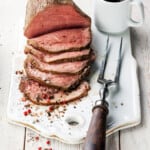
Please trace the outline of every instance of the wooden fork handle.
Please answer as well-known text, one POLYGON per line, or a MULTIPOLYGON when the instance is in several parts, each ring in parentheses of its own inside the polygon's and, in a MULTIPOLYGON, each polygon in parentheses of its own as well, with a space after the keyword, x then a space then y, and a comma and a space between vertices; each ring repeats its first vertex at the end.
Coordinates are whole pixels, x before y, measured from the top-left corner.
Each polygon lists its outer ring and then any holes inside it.
POLYGON ((90 125, 88 130, 87 137, 86 137, 84 145, 83 150, 105 150, 105 145, 106 129, 106 120, 108 112, 108 108, 107 105, 102 104, 95 106, 93 109, 93 114, 90 125))

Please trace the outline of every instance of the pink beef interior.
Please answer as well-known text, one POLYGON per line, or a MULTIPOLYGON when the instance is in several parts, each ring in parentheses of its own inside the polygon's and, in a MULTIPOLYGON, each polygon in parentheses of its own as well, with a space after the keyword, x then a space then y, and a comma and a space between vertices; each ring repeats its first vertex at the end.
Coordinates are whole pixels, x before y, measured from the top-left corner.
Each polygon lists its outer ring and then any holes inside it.
POLYGON ((42 61, 47 63, 60 62, 62 61, 63 63, 63 61, 78 60, 81 58, 81 59, 86 57, 87 59, 90 55, 90 51, 91 53, 90 49, 84 49, 80 51, 63 52, 62 53, 54 54, 46 53, 38 50, 30 46, 27 46, 25 49, 25 53, 34 55, 35 56, 42 61))
POLYGON ((55 32, 53 32, 40 36, 36 38, 30 39, 28 40, 28 44, 33 46, 35 48, 47 51, 53 53, 55 53, 63 51, 73 50, 77 50, 81 48, 86 47, 91 41, 91 34, 89 28, 80 28, 78 29, 71 29, 63 30, 55 32))
POLYGON ((57 87, 64 89, 68 89, 72 86, 80 81, 82 77, 84 77, 87 73, 89 69, 85 68, 83 72, 82 73, 82 74, 73 75, 59 74, 49 73, 43 72, 38 69, 33 65, 31 64, 27 61, 25 63, 25 70, 27 74, 28 77, 36 80, 46 85, 57 87))
POLYGON ((90 25, 90 19, 79 12, 74 6, 75 5, 59 4, 52 4, 46 8, 42 11, 37 14, 31 21, 25 30, 25 36, 29 38, 35 37, 46 33, 62 29, 74 28, 85 27, 89 27, 90 25))
POLYGON ((39 70, 45 71, 46 72, 50 72, 63 73, 74 74, 78 73, 84 69, 87 65, 89 61, 89 60, 78 61, 72 62, 57 63, 55 64, 48 64, 41 61, 35 57, 31 55, 28 55, 27 60, 28 62, 29 60, 31 64, 35 64, 39 70))
POLYGON ((57 104, 65 102, 67 102, 78 99, 86 95, 89 89, 89 84, 86 82, 85 81, 80 84, 76 89, 69 92, 67 92, 53 88, 54 87, 49 87, 41 85, 37 82, 36 81, 25 78, 22 78, 20 84, 20 89, 31 101, 36 103, 37 104, 49 105, 50 104, 57 104))

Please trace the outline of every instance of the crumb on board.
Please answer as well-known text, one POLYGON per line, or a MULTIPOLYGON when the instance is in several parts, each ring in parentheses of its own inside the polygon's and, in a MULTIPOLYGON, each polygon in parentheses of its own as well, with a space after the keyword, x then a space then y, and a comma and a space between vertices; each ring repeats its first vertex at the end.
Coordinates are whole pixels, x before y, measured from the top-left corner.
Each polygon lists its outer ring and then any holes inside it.
POLYGON ((122 102, 119 104, 122 106, 125 104, 122 102))
POLYGON ((24 107, 27 108, 31 106, 30 104, 25 104, 24 107))
POLYGON ((74 110, 75 109, 78 107, 74 106, 74 110))
POLYGON ((26 97, 22 97, 21 100, 21 101, 25 102, 27 100, 26 97))
POLYGON ((23 70, 18 70, 14 73, 17 75, 23 75, 23 70))
POLYGON ((36 119, 31 123, 35 124, 41 122, 37 119, 36 119))

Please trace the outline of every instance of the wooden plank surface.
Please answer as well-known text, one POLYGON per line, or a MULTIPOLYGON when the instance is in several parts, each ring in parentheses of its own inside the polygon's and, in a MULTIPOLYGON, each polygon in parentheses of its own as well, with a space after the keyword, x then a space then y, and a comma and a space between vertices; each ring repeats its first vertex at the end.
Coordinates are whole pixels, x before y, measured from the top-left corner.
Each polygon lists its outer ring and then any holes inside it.
POLYGON ((16 12, 15 11, 11 11, 11 9, 15 9, 15 5, 11 2, 7 0, 2 4, 0 1, 0 149, 3 150, 11 150, 9 149, 21 150, 23 149, 24 141, 24 128, 23 128, 9 124, 8 123, 6 115, 7 104, 8 98, 11 71, 12 63, 12 59, 14 52, 17 47, 17 40, 16 42, 17 37, 16 30, 17 32, 17 27, 15 23, 18 17, 19 17, 19 13, 17 16, 17 11, 19 12, 20 11, 20 7, 16 12), (8 8, 8 3, 9 5, 10 3, 9 7, 13 7, 12 8, 8 8), (10 10, 10 13, 8 13, 8 10, 10 10), (7 18, 9 17, 10 19, 7 18))
MULTIPOLYGON (((6 112, 8 97, 10 81, 11 70, 12 60, 14 53, 18 48, 18 39, 17 35, 18 25, 18 21, 21 15, 23 16, 24 13, 26 0, 6 0, 0 2, 0 103, 0 149, 4 150, 8 150, 12 149, 17 150, 35 150, 39 147, 48 148, 52 147, 55 150, 82 150, 82 145, 67 145, 62 143, 55 140, 51 140, 51 145, 46 144, 48 139, 41 137, 38 135, 27 129, 20 127, 8 124, 6 116, 6 112), (39 140, 35 139, 39 136, 39 140)), ((150 3, 148 0, 144 0, 146 16, 146 22, 142 28, 132 30, 133 48, 135 57, 136 57, 139 67, 139 74, 141 90, 142 116, 143 117, 142 122, 140 126, 125 130, 115 134, 107 138, 107 145, 106 143, 107 150, 146 150, 150 149, 149 135, 150 129, 149 109, 150 105, 150 37, 150 3)))
POLYGON ((132 41, 133 53, 137 61, 138 65, 138 70, 140 85, 141 100, 142 120, 142 124, 137 127, 122 131, 121 130, 121 135, 120 139, 121 143, 121 150, 149 150, 150 148, 150 144, 149 140, 150 136, 150 110, 150 1, 148 0, 144 0, 145 16, 145 22, 143 26, 137 29, 132 29, 131 35, 132 41))
MULTIPOLYGON (((26 137, 25 142, 26 140, 25 146, 25 150, 35 150, 39 148, 40 147, 42 147, 44 149, 49 148, 53 148, 53 150, 82 150, 83 145, 82 144, 76 145, 72 145, 66 144, 59 142, 58 141, 45 138, 42 137, 30 130, 27 130, 26 135, 26 137), (47 141, 50 141, 51 144, 47 144, 47 141)), ((109 137, 107 139, 106 149, 109 150, 119 150, 119 137, 117 132, 116 134, 112 135, 109 137)))

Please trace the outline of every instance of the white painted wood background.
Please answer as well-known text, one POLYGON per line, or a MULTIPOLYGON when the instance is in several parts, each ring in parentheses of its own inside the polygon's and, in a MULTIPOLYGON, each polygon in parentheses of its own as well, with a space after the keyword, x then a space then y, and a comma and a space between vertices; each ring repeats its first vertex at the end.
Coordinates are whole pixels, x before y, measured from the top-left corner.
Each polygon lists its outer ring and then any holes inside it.
MULTIPOLYGON (((35 141, 36 134, 29 130, 24 128, 8 124, 6 115, 6 111, 9 91, 10 81, 12 62, 12 58, 14 54, 18 47, 18 38, 17 34, 18 26, 18 21, 20 17, 24 14, 26 0, 0 0, 0 150, 37 150, 41 146, 44 148, 48 148, 52 147, 55 150, 82 150, 82 145, 68 145, 58 142, 54 140, 51 140, 51 147, 46 144, 47 139, 40 137, 39 141, 35 141)), ((140 84, 141 96, 142 119, 142 123, 139 126, 121 131, 107 138, 107 150, 150 150, 150 144, 149 140, 150 136, 150 0, 144 0, 145 14, 145 24, 141 27, 137 29, 132 29, 131 35, 132 39, 132 45, 133 53, 137 61, 139 66, 138 71, 140 84)), ((135 10, 135 17, 137 13, 135 10)))

